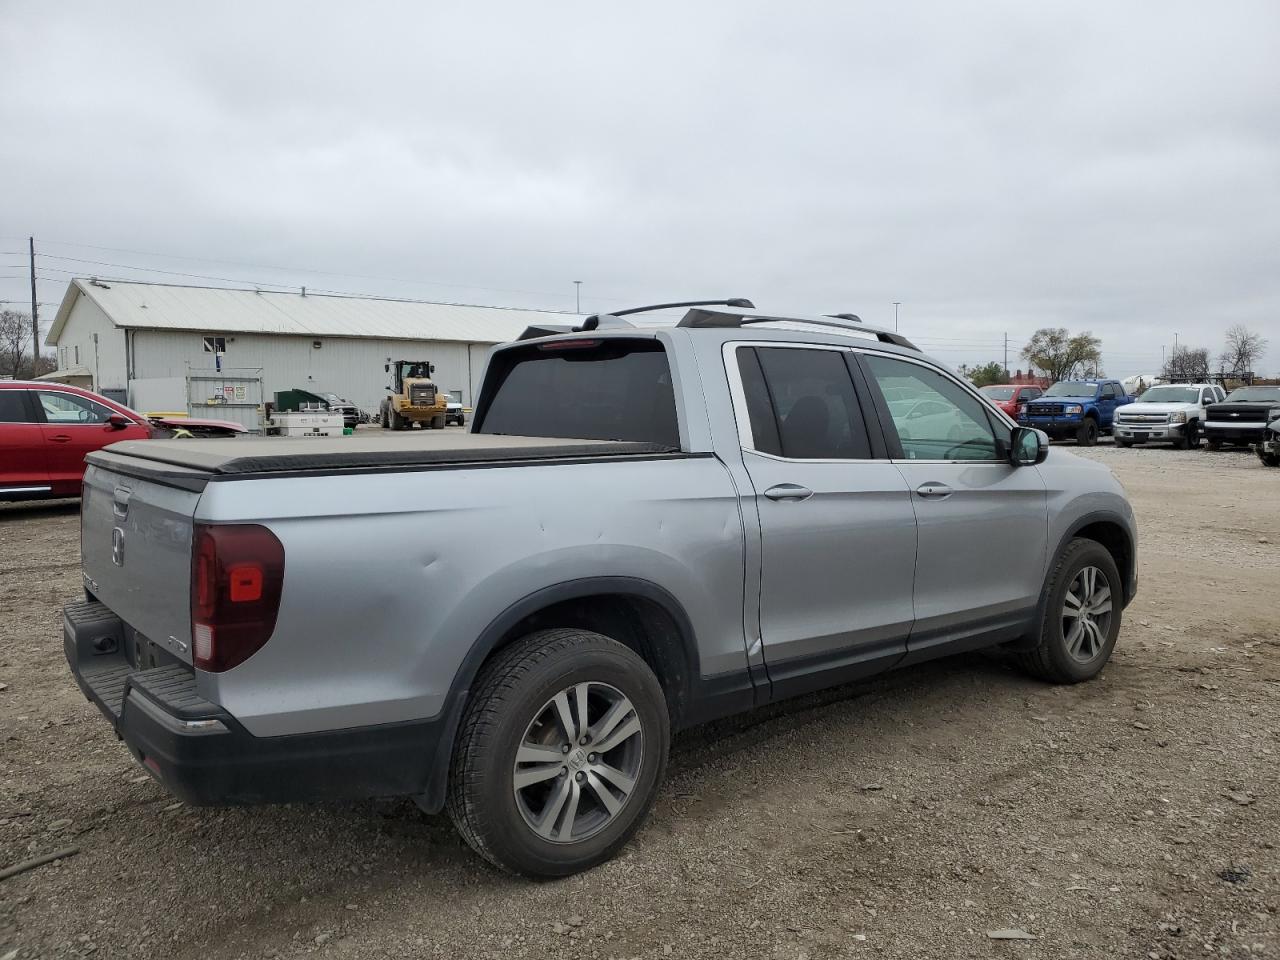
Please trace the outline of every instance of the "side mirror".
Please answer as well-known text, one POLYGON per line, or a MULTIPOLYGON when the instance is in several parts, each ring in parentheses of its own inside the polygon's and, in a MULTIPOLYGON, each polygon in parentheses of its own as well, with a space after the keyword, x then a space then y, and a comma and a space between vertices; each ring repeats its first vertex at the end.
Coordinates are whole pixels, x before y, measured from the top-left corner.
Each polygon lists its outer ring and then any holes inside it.
POLYGON ((131 425, 132 421, 120 414, 110 414, 106 421, 112 430, 119 430, 124 429, 131 425))
POLYGON ((392 385, 387 385, 384 389, 388 391, 392 391, 393 389, 392 385))
POLYGON ((390 368, 389 364, 384 364, 384 372, 389 372, 390 368))
POLYGON ((1049 440, 1047 435, 1041 431, 1032 428, 1018 427, 1012 431, 1010 447, 1009 461, 1012 466, 1037 465, 1044 462, 1049 450, 1049 440))

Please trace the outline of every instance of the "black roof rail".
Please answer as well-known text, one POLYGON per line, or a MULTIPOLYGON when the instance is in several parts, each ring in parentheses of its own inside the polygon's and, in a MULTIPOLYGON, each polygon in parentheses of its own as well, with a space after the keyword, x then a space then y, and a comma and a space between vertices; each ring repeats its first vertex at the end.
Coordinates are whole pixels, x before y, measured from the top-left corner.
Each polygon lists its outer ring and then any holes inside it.
POLYGON ((853 322, 862 323, 861 319, 858 315, 851 313, 840 313, 824 315, 836 319, 841 319, 853 322))
POLYGON ((879 341, 919 352, 919 348, 909 340, 899 334, 863 325, 860 319, 855 321, 839 317, 798 317, 755 315, 745 315, 704 310, 691 310, 676 326, 690 328, 733 328, 762 323, 791 322, 856 331, 874 336, 879 341))
MULTIPOLYGON (((706 306, 726 306, 747 309, 754 309, 754 303, 747 298, 731 298, 723 300, 712 300, 677 302, 665 303, 631 308, 611 312, 602 316, 613 317, 621 317, 634 314, 677 308, 686 308, 706 306)), ((575 328, 575 332, 594 330, 598 328, 602 315, 596 314, 587 317, 580 327, 575 328)))

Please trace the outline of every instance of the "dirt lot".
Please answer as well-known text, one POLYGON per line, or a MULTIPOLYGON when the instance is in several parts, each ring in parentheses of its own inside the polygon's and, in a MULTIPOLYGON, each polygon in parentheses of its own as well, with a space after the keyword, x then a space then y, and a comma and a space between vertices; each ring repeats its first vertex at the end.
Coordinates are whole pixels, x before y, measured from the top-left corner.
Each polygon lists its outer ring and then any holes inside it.
POLYGON ((1141 527, 1139 599, 1128 609, 1115 657, 1100 680, 1073 688, 1046 687, 985 656, 953 658, 680 736, 653 819, 621 859, 568 881, 536 885, 497 875, 470 854, 443 818, 423 818, 408 802, 218 810, 181 807, 136 766, 71 680, 60 650, 59 607, 78 588, 76 505, 0 506, 0 866, 76 845, 80 855, 0 882, 0 960, 83 955, 176 958, 299 957, 861 957, 1280 957, 1280 471, 1265 470, 1251 454, 1098 448, 1088 454, 1113 466, 1133 497, 1141 527), (1021 929, 1038 939, 997 942, 988 932, 1021 929))

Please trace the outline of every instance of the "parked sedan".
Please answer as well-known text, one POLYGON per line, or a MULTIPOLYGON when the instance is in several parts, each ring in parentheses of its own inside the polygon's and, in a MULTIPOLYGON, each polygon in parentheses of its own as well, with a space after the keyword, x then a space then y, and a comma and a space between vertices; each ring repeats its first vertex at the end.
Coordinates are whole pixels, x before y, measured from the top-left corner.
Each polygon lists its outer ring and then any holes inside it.
POLYGON ((121 440, 143 439, 176 435, 170 431, 184 430, 190 434, 212 435, 216 423, 224 435, 245 430, 238 424, 188 419, 158 423, 98 394, 72 386, 49 382, 0 381, 0 501, 80 496, 86 454, 121 440))

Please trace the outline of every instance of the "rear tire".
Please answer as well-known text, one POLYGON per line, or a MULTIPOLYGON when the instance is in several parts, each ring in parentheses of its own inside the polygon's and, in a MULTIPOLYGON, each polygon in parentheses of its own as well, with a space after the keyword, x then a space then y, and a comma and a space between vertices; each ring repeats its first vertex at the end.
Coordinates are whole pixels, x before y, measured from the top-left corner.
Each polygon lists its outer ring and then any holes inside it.
POLYGON ((1097 541, 1079 538, 1072 541, 1059 557, 1044 586, 1038 645, 1033 649, 1016 655, 1019 664, 1027 673, 1052 683, 1076 683, 1093 678, 1101 671, 1112 653, 1120 629, 1123 598, 1122 580, 1111 554, 1097 541))
POLYGON ((430 422, 430 429, 444 429, 446 424, 444 415, 433 416, 430 422))
POLYGON ((390 429, 390 423, 387 410, 385 407, 380 410, 380 424, 383 429, 390 429))
POLYGON ((1091 446, 1096 445, 1098 438, 1099 430, 1097 421, 1091 417, 1086 417, 1078 429, 1076 435, 1076 442, 1078 446, 1091 446))
POLYGON ((503 870, 539 879, 562 877, 591 868, 613 857, 642 826, 664 776, 670 737, 670 721, 661 685, 646 663, 629 648, 605 636, 579 629, 553 629, 534 632, 501 650, 480 670, 454 745, 446 809, 460 834, 481 857, 503 870), (593 736, 604 753, 591 752, 593 736), (518 788, 517 775, 528 781, 518 788), (585 702, 586 724, 580 721, 585 702))
POLYGON ((1280 467, 1280 454, 1268 454, 1259 452, 1259 458, 1264 466, 1273 468, 1280 467))

